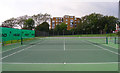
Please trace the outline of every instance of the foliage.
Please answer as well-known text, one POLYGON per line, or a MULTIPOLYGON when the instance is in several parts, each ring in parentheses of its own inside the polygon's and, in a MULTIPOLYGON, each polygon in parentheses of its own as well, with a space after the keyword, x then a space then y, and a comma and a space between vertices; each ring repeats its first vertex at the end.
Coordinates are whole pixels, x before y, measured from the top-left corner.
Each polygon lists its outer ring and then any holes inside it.
POLYGON ((58 31, 58 33, 61 29, 60 30, 60 25, 56 25, 55 29, 54 30, 54 31, 58 31))
POLYGON ((63 23, 58 25, 57 24, 53 32, 56 32, 56 35, 59 31, 59 34, 62 34, 64 29, 65 34, 101 34, 108 33, 106 34, 111 33, 116 30, 115 29, 116 24, 118 24, 118 19, 116 17, 112 16, 104 16, 101 14, 92 13, 92 14, 84 16, 83 18, 82 16, 80 23, 77 24, 77 27, 74 28, 70 30, 67 30, 67 25, 63 23))
POLYGON ((39 25, 34 29, 37 31, 49 31, 49 24, 47 22, 43 22, 43 23, 39 25))
POLYGON ((2 24, 3 28, 5 26, 6 27, 13 28, 15 25, 15 21, 14 23, 15 18, 10 18, 10 19, 3 22, 2 24))
POLYGON ((116 33, 118 34, 116 35, 120 36, 120 31, 116 33))
POLYGON ((5 26, 11 28, 16 28, 14 27, 19 28, 20 27, 21 29, 24 28, 22 29, 27 28, 25 27, 23 28, 24 24, 27 19, 33 19, 34 20, 36 25, 38 25, 44 22, 46 22, 50 20, 51 16, 51 15, 46 13, 44 14, 38 13, 40 14, 38 14, 31 16, 26 15, 15 18, 11 18, 7 20, 6 19, 3 23, 2 21, 2 26, 5 26))
POLYGON ((34 29, 35 25, 35 23, 33 19, 29 19, 25 21, 23 29, 27 29, 30 30, 34 29))
POLYGON ((82 16, 82 21, 77 27, 77 31, 83 33, 81 32, 88 34, 94 34, 107 33, 105 32, 109 33, 113 33, 111 32, 115 30, 115 24, 117 24, 118 20, 118 19, 113 16, 104 16, 101 14, 92 13, 92 14, 84 16, 83 18, 82 16))
POLYGON ((60 31, 66 31, 67 29, 67 24, 63 23, 61 23, 60 26, 60 31))
POLYGON ((113 32, 111 31, 115 31, 116 24, 118 23, 118 19, 112 16, 104 16, 102 22, 104 26, 103 25, 104 29, 105 29, 107 25, 107 30, 104 32, 111 33, 113 32))
POLYGON ((67 25, 64 23, 63 23, 56 25, 56 26, 54 30, 55 31, 59 31, 60 32, 68 30, 67 29, 67 25))
MULTIPOLYGON (((120 26, 120 22, 117 20, 119 19, 113 16, 105 16, 101 14, 94 13, 81 17, 81 19, 80 23, 77 24, 77 27, 70 30, 67 30, 67 25, 64 23, 62 23, 58 25, 57 24, 54 30, 50 30, 56 32, 63 33, 63 31, 69 33, 67 32, 72 33, 75 32, 73 33, 84 34, 96 34, 109 33, 113 33, 111 32, 116 30, 115 29, 116 24, 119 24, 120 26)), ((18 17, 16 18, 11 18, 3 22, 2 25, 3 26, 11 28, 13 28, 17 26, 18 28, 18 26, 24 29, 30 29, 30 30, 34 28, 36 25, 36 28, 34 29, 41 31, 49 31, 49 24, 47 22, 49 19, 50 21, 51 15, 46 13, 44 14, 40 14, 42 13, 31 16, 26 16, 28 15, 18 17), (31 20, 28 19, 33 19, 31 20)))

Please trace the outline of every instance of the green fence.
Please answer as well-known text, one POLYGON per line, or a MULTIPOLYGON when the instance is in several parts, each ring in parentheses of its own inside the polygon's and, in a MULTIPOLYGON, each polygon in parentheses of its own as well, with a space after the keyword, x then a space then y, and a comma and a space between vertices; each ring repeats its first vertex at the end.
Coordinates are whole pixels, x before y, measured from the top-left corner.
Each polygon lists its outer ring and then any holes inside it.
POLYGON ((10 42, 12 43, 14 41, 20 41, 22 37, 23 38, 26 37, 27 38, 31 38, 35 37, 35 31, 33 30, 24 30, 22 29, 23 30, 19 29, 10 28, 0 27, 1 30, 2 28, 2 32, 0 32, 0 37, 2 37, 2 43, 4 44, 9 41, 10 42))

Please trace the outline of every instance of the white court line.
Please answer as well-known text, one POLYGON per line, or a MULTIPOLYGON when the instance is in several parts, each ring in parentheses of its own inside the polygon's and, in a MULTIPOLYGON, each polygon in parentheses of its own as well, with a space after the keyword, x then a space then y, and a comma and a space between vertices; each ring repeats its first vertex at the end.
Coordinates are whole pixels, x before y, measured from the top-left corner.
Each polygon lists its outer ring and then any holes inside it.
MULTIPOLYGON (((97 45, 87 42, 88 43, 93 45, 102 49, 110 52, 115 54, 120 55, 120 54, 110 50, 97 45)), ((85 40, 85 42, 86 42, 86 41, 85 40)))
MULTIPOLYGON (((4 53, 24 46, 27 46, 27 45, 24 45, 11 49, 1 52, 0 53, 4 53)), ((36 42, 33 42, 29 44, 36 43, 36 42)), ((37 41, 38 42, 38 41, 37 41)), ((39 42, 40 42, 40 41, 39 42)))
MULTIPOLYGON (((65 43, 65 37, 64 40, 64 52, 66 50, 65 47, 66 46, 65 43)), ((63 64, 66 64, 65 60, 63 64)))
POLYGON ((75 51, 77 50, 80 51, 78 50, 83 51, 99 51, 97 50, 102 51, 102 49, 65 49, 69 51, 75 51))
POLYGON ((24 44, 23 46, 21 46, 11 49, 1 52, 4 53, 15 49, 25 46, 24 44))
MULTIPOLYGON (((25 50, 34 46, 35 46, 37 45, 33 45, 31 46, 26 48, 13 53, 2 58, 0 59, 4 59, 8 57, 16 54, 25 50)), ((41 43, 43 43, 42 41, 41 43)), ((39 44, 40 44, 40 43, 39 42, 39 44)))
POLYGON ((113 47, 109 45, 104 45, 107 46, 118 50, 118 48, 113 47))
POLYGON ((66 50, 65 47, 65 37, 64 40, 64 52, 66 50))
POLYGON ((0 59, 4 59, 8 57, 21 52, 25 50, 34 46, 36 45, 34 45, 26 48, 13 53, 2 58, 0 59))
MULTIPOLYGON (((118 64, 120 62, 99 62, 97 63, 65 63, 68 64, 118 64)), ((13 63, 4 62, 4 63, 1 64, 65 64, 63 63, 13 63)))

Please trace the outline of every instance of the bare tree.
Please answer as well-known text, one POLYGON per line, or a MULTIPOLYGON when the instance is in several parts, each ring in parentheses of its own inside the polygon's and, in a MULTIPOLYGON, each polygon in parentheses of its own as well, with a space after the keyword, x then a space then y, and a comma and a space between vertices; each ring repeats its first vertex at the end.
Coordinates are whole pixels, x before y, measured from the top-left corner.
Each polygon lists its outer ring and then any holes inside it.
POLYGON ((21 27, 21 30, 23 28, 25 21, 26 20, 32 17, 26 15, 25 16, 21 16, 16 18, 11 18, 7 20, 2 23, 2 26, 6 26, 12 28, 17 27, 21 27))
POLYGON ((21 30, 23 28, 25 21, 26 20, 32 17, 26 15, 24 16, 23 16, 16 18, 17 20, 16 24, 20 27, 21 27, 21 30))
POLYGON ((20 27, 22 29, 24 26, 25 20, 26 20, 30 18, 34 20, 35 22, 35 24, 36 26, 44 22, 49 22, 49 21, 51 17, 51 15, 46 13, 44 14, 40 14, 42 13, 36 15, 30 16, 28 16, 26 15, 15 18, 11 18, 7 20, 2 23, 2 26, 6 26, 12 28, 16 27, 20 27))
POLYGON ((48 23, 51 17, 51 15, 46 13, 44 14, 40 14, 42 13, 35 15, 32 16, 32 18, 35 22, 36 25, 38 25, 44 22, 47 22, 48 20, 48 23))
POLYGON ((10 28, 13 28, 15 26, 15 22, 14 24, 15 20, 14 22, 15 18, 11 18, 7 20, 2 23, 2 26, 6 26, 10 28))

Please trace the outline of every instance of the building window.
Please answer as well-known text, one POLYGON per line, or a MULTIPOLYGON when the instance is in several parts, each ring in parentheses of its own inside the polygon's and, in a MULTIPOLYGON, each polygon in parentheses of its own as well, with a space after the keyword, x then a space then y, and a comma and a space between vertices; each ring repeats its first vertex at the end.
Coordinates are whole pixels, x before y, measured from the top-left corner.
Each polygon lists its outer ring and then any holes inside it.
POLYGON ((60 20, 59 22, 61 22, 60 20))
POLYGON ((80 23, 80 21, 77 22, 80 23))
POLYGON ((76 18, 75 19, 76 21, 76 18))
POLYGON ((70 16, 70 18, 73 18, 73 16, 70 16))
POLYGON ((54 20, 51 22, 56 22, 54 20))
POLYGON ((52 24, 55 24, 55 22, 52 22, 52 24))
POLYGON ((68 21, 68 19, 65 20, 68 21))
POLYGON ((70 20, 70 22, 73 22, 73 20, 70 20))
POLYGON ((65 18, 68 18, 68 16, 65 16, 65 18))
POLYGON ((68 24, 67 21, 66 24, 68 24))
POLYGON ((73 25, 70 25, 70 27, 73 27, 73 25))
POLYGON ((60 17, 59 19, 61 19, 60 17))
POLYGON ((57 17, 56 19, 58 19, 57 17))
POLYGON ((52 27, 53 30, 55 27, 52 27))
POLYGON ((73 27, 73 23, 70 23, 70 27, 73 27))
POLYGON ((61 20, 61 22, 62 22, 62 21, 61 20))
POLYGON ((52 24, 53 27, 55 27, 55 24, 52 24))
POLYGON ((77 25, 78 24, 75 24, 75 28, 77 25))
POLYGON ((57 19, 56 22, 58 22, 57 19))

